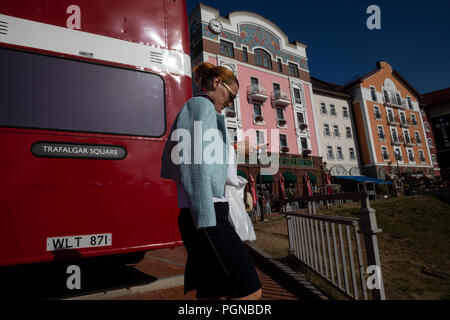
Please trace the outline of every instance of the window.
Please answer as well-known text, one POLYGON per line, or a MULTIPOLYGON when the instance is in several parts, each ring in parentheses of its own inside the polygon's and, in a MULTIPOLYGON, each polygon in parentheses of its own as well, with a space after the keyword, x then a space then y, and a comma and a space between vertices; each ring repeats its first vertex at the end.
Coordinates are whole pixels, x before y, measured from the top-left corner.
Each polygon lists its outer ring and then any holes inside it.
POLYGON ((251 77, 251 81, 252 93, 258 93, 259 91, 259 80, 256 78, 251 77))
POLYGON ((430 138, 428 138, 428 142, 429 148, 434 148, 432 139, 430 138))
POLYGON ((289 64, 289 73, 290 75, 295 77, 299 77, 299 75, 298 66, 296 64, 290 63, 289 64))
POLYGON ((289 146, 287 144, 287 139, 285 134, 281 134, 279 135, 280 141, 280 146, 281 148, 289 146))
POLYGON ((265 142, 264 136, 264 132, 262 131, 256 131, 257 137, 257 145, 264 144, 265 142))
POLYGON ((395 147, 394 150, 394 155, 397 161, 403 161, 401 149, 397 147, 395 147))
POLYGON ((330 129, 328 124, 324 124, 324 136, 331 136, 331 134, 330 129))
POLYGON ((380 140, 385 140, 385 138, 383 126, 377 126, 378 132, 378 136, 380 140))
POLYGON ((297 113, 297 119, 299 124, 304 124, 305 122, 304 118, 304 114, 302 113, 297 113))
POLYGON ((0 122, 2 126, 99 133, 152 137, 161 137, 166 130, 165 109, 165 87, 163 78, 153 73, 127 69, 67 59, 46 56, 17 51, 1 49, 2 63, 2 74, 8 74, 8 95, 1 90, 2 101, 0 105, 0 122), (13 61, 23 61, 27 68, 12 69, 16 63, 13 61), (58 93, 50 96, 46 93, 53 92, 54 88, 58 88, 58 93), (25 95, 24 88, 32 88, 25 95), (65 112, 60 112, 63 105, 65 112), (29 76, 28 72, 32 72, 33 76, 29 76), (76 82, 76 90, 73 89, 76 82))
POLYGON ((271 57, 269 53, 262 49, 256 49, 254 50, 255 54, 255 61, 256 65, 261 66, 268 69, 272 70, 272 61, 271 57))
POLYGON ((412 110, 413 109, 412 102, 410 97, 407 97, 408 108, 412 110))
POLYGON ((377 99, 376 92, 374 87, 370 87, 371 95, 373 101, 377 101, 377 99))
POLYGON ((238 129, 229 127, 227 128, 228 136, 232 142, 233 141, 235 144, 237 141, 237 130, 238 129))
POLYGON ((419 157, 421 161, 421 162, 425 162, 426 160, 424 154, 425 153, 421 150, 419 150, 419 157))
POLYGON ((352 134, 351 127, 346 127, 346 138, 352 138, 352 134))
POLYGON ((277 119, 280 120, 284 120, 284 114, 282 109, 278 108, 276 110, 277 115, 277 119))
POLYGON ((328 159, 334 159, 333 151, 333 147, 331 146, 327 146, 327 155, 328 159))
POLYGON ((303 150, 308 149, 308 145, 307 138, 302 137, 300 140, 301 140, 301 146, 303 150))
POLYGON ((337 149, 337 159, 342 160, 344 159, 344 156, 342 151, 342 147, 338 146, 337 149))
POLYGON ((356 160, 356 157, 354 148, 350 147, 349 150, 349 156, 350 160, 356 160))
POLYGON ((389 122, 394 122, 394 118, 393 111, 391 109, 387 109, 387 113, 389 122))
POLYGON ((321 103, 321 114, 327 115, 325 114, 327 114, 327 110, 326 105, 325 103, 321 103))
POLYGON ((418 125, 416 117, 414 114, 411 114, 411 120, 413 125, 416 126, 418 125))
POLYGON ((254 119, 255 121, 257 116, 262 116, 262 113, 261 104, 255 104, 254 103, 253 108, 254 119))
POLYGON ((396 95, 396 100, 398 105, 401 105, 401 98, 398 92, 397 94, 396 92, 395 97, 396 95))
POLYGON ((338 125, 334 125, 333 128, 334 133, 334 137, 340 137, 339 129, 338 125))
POLYGON ((232 43, 222 40, 220 40, 220 53, 225 56, 229 57, 234 58, 234 54, 233 45, 232 43))
POLYGON ((415 135, 416 143, 419 145, 421 145, 422 142, 420 137, 420 133, 417 131, 415 131, 415 135))
POLYGON ((398 136, 396 128, 391 128, 391 137, 392 141, 396 142, 400 141, 398 139, 398 136))
POLYGON ((426 122, 424 122, 424 126, 426 130, 426 131, 430 131, 430 128, 428 123, 426 122))
POLYGON ((281 89, 279 84, 275 83, 273 83, 273 87, 274 97, 276 99, 280 99, 281 97, 281 89))
POLYGON ((378 106, 374 106, 374 109, 375 119, 380 120, 381 120, 381 115, 380 110, 378 106))
POLYGON ((243 47, 243 60, 244 62, 248 62, 248 52, 246 47, 243 47))
POLYGON ((437 163, 436 156, 437 155, 433 154, 431 156, 433 164, 436 165, 437 163))
POLYGON ((343 110, 343 117, 345 118, 349 118, 349 116, 348 107, 345 107, 344 105, 343 110))
POLYGON ((400 119, 402 124, 406 124, 406 119, 405 114, 404 112, 400 112, 400 119))
POLYGON ((301 94, 299 89, 298 88, 294 88, 293 91, 294 91, 294 95, 295 103, 300 104, 302 103, 301 98, 301 94))
POLYGON ((404 138, 405 143, 411 143, 409 132, 408 130, 403 130, 404 138))
POLYGON ((385 101, 389 103, 390 102, 391 102, 389 98, 389 95, 387 91, 385 90, 383 90, 384 97, 385 101))
POLYGON ((330 107, 330 115, 335 116, 337 115, 335 105, 331 104, 330 107))
POLYGON ((407 150, 408 154, 408 158, 410 162, 414 162, 415 161, 414 158, 413 150, 409 148, 407 150))
POLYGON ((425 117, 425 113, 424 109, 420 109, 420 110, 422 117, 425 117))
POLYGON ((278 65, 278 70, 279 72, 283 72, 282 64, 282 60, 279 58, 277 59, 278 65))
POLYGON ((382 153, 383 159, 384 161, 388 161, 389 159, 389 153, 388 155, 387 147, 383 146, 382 147, 382 153))

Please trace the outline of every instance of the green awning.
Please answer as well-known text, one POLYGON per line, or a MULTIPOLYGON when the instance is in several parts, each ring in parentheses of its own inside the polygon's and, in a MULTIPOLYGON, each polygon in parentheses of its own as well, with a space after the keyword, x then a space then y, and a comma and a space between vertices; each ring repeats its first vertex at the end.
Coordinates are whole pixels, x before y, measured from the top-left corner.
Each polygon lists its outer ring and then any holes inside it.
POLYGON ((311 182, 316 182, 317 180, 316 176, 312 173, 308 172, 308 176, 309 176, 311 182))
MULTIPOLYGON (((262 184, 263 183, 269 183, 273 182, 273 176, 269 175, 261 175, 262 184)), ((257 183, 260 183, 260 175, 258 175, 257 178, 257 183)))
POLYGON ((282 174, 284 178, 285 183, 286 182, 295 182, 297 181, 296 177, 293 173, 289 172, 285 172, 282 174))
POLYGON ((247 181, 248 179, 248 178, 245 172, 241 171, 242 170, 237 170, 237 175, 242 177, 246 179, 247 181))

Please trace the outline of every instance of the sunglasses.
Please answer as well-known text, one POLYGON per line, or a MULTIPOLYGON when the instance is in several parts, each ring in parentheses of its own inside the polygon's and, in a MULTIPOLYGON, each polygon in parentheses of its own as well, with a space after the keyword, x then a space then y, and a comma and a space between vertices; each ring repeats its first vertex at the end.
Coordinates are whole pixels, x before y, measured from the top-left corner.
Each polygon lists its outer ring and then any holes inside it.
POLYGON ((236 94, 232 92, 232 91, 228 85, 224 82, 222 80, 222 83, 227 90, 229 94, 229 100, 230 102, 234 100, 236 98, 236 94))

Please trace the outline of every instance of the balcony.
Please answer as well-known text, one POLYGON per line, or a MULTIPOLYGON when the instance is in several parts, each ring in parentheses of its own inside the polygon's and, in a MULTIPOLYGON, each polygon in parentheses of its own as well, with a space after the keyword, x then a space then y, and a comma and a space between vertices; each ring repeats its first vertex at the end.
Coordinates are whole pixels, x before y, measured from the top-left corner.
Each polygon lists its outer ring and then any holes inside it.
POLYGON ((407 107, 405 99, 400 98, 399 100, 397 97, 387 94, 389 95, 384 94, 383 97, 383 101, 384 105, 388 107, 392 107, 402 109, 406 109, 407 107))
POLYGON ((402 118, 401 119, 400 126, 403 128, 408 128, 412 125, 411 124, 410 120, 409 120, 402 118))
POLYGON ((394 136, 396 135, 392 136, 391 134, 391 144, 395 146, 398 146, 402 144, 401 140, 402 140, 404 139, 400 136, 394 136))
POLYGON ((391 116, 387 116, 387 121, 388 125, 393 126, 395 126, 399 124, 400 122, 398 118, 399 117, 391 116))
POLYGON ((302 153, 304 156, 308 156, 313 152, 309 149, 303 149, 302 153))
POLYGON ((414 138, 405 137, 405 138, 404 142, 406 146, 410 147, 415 145, 414 140, 414 138))
POLYGON ((266 88, 264 86, 260 85, 255 85, 255 84, 247 87, 247 96, 250 103, 264 103, 268 98, 268 92, 266 88))
POLYGON ((274 108, 278 108, 279 107, 283 108, 287 107, 290 103, 289 97, 288 93, 285 92, 281 90, 276 90, 271 93, 271 97, 272 105, 274 108))

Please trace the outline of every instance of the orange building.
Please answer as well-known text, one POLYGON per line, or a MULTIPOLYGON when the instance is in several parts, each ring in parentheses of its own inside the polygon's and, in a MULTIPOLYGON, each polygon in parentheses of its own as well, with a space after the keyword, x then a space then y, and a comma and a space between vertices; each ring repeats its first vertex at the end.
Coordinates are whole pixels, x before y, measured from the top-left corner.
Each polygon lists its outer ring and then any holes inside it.
POLYGON ((424 175, 433 176, 433 166, 418 101, 419 93, 397 72, 391 69, 391 65, 386 62, 381 61, 376 64, 378 69, 344 86, 343 90, 353 96, 352 104, 354 113, 360 148, 361 158, 366 175, 383 179, 388 175, 395 174, 399 169, 401 173, 407 173, 411 175, 424 175))

